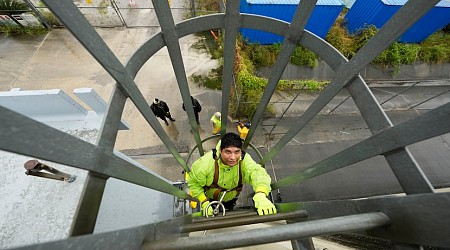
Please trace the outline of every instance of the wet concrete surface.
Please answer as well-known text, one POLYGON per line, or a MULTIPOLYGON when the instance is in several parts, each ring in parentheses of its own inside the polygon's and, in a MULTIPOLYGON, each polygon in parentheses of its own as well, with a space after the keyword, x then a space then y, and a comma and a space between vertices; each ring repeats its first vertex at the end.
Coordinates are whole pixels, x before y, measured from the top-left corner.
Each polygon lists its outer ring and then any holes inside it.
MULTIPOLYGON (((73 97, 72 92, 74 88, 92 87, 104 100, 108 100, 114 85, 114 81, 93 58, 73 37, 67 30, 61 29, 52 31, 45 36, 26 40, 1 37, 0 48, 1 53, 0 91, 7 91, 13 88, 19 88, 23 90, 52 89, 56 88, 61 89, 73 97)), ((167 126, 161 123, 175 144, 185 144, 192 141, 189 131, 190 127, 188 123, 186 114, 181 107, 181 97, 168 54, 166 49, 162 49, 148 61, 138 73, 135 80, 146 100, 151 103, 155 97, 166 101, 171 109, 171 113, 177 121, 167 126)), ((158 137, 133 105, 131 101, 127 101, 124 111, 123 119, 130 123, 131 130, 119 132, 115 148, 121 150, 143 148, 162 144, 158 137)), ((145 29, 97 29, 97 31, 120 60, 125 63, 136 49, 153 35, 145 29)), ((217 67, 217 61, 211 59, 208 55, 198 53, 189 46, 197 39, 193 36, 188 36, 181 39, 180 43, 188 77, 194 73, 199 74, 206 73, 212 68, 217 67)), ((220 109, 220 93, 199 88, 193 85, 190 93, 201 101, 204 110, 199 114, 204 137, 210 134, 209 118, 220 109), (206 96, 206 102, 202 96, 206 96)))
MULTIPOLYGON (((6 38, 0 35, 0 91, 7 91, 13 88, 19 88, 23 90, 60 89, 76 100, 72 92, 76 88, 91 87, 100 95, 103 100, 108 101, 115 82, 94 59, 73 37, 66 29, 56 29, 44 36, 28 38, 6 38)), ((68 234, 84 183, 86 171, 76 169, 51 163, 47 163, 69 173, 74 173, 78 175, 77 181, 71 184, 59 183, 25 176, 20 165, 30 157, 1 152, 1 162, 7 165, 6 182, 2 182, 0 186, 7 185, 1 192, 8 195, 2 197, 2 218, 7 218, 0 221, 0 246, 11 247, 66 238, 68 234), (40 213, 36 215, 33 210, 39 208, 40 213), (58 206, 62 201, 64 205, 58 206), (33 232, 28 230, 35 228, 33 232), (38 187, 47 188, 42 190, 38 187)), ((149 103, 156 97, 167 101, 177 121, 169 126, 162 125, 181 152, 185 152, 194 142, 190 129, 186 114, 181 107, 181 98, 167 51, 163 49, 147 62, 136 77, 136 83, 149 103)), ((147 189, 134 185, 130 192, 130 185, 125 186, 120 183, 113 186, 119 189, 107 188, 97 222, 96 230, 107 231, 118 227, 122 228, 173 217, 172 209, 157 213, 152 213, 152 208, 165 207, 172 208, 172 204, 164 205, 162 201, 155 206, 152 194, 146 193, 147 189), (111 221, 111 216, 118 216, 120 220, 111 221), (141 217, 136 217, 130 210, 137 214, 137 209, 141 217), (128 195, 124 190, 135 194, 128 195)), ((164 154, 167 150, 153 130, 145 121, 131 102, 128 101, 122 119, 130 123, 130 131, 120 131, 114 149, 130 153, 130 155, 164 154)), ((125 63, 138 47, 152 36, 153 29, 96 29, 120 61, 125 63)), ((210 68, 216 67, 217 63, 208 56, 191 49, 190 45, 197 39, 193 36, 188 36, 179 40, 186 65, 187 74, 208 72, 210 68)), ((173 156, 164 160, 154 161, 141 161, 145 166, 171 181, 178 181, 182 177, 180 165, 173 163, 173 156), (169 165, 168 169, 160 167, 169 165)), ((210 135, 209 117, 220 108, 220 102, 202 103, 204 107, 200 116, 202 129, 202 138, 210 135)), ((194 85, 191 89, 192 96, 212 96, 209 100, 220 100, 218 92, 198 88, 194 85)), ((95 135, 88 142, 95 143, 95 135)), ((173 202, 171 195, 169 200, 173 202)))

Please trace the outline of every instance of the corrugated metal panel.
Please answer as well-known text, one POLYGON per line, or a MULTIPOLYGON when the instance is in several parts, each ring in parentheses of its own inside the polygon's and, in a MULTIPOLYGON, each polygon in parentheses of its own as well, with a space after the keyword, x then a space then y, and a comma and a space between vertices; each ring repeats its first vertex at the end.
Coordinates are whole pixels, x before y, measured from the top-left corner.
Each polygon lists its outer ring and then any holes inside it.
MULTIPOLYGON (((246 2, 249 4, 262 4, 277 5, 288 4, 294 5, 298 5, 300 1, 298 0, 247 0, 246 2)), ((339 6, 343 4, 344 3, 340 0, 318 0, 316 5, 337 5, 339 6)))
MULTIPOLYGON (((299 2, 298 0, 271 0, 273 1, 265 0, 241 0, 240 12, 245 13, 256 14, 270 17, 282 20, 287 22, 291 22, 299 2)), ((319 0, 306 26, 306 29, 320 37, 324 38, 342 10, 344 6, 343 2, 340 0, 319 0)), ((241 29, 242 35, 251 43, 270 44, 283 42, 284 38, 283 37, 266 32, 249 29, 241 29)))
POLYGON ((405 4, 408 0, 381 0, 381 2, 382 2, 386 5, 401 5, 401 6, 405 4))
MULTIPOLYGON (((347 21, 347 27, 350 33, 354 33, 368 24, 372 24, 379 28, 380 28, 408 1, 404 0, 377 0, 373 1, 361 0, 357 0, 349 11, 345 17, 347 21)), ((431 10, 402 35, 399 39, 400 42, 417 43, 422 41, 437 30, 441 29, 450 23, 450 0, 442 0, 431 10)))
POLYGON ((347 27, 350 33, 353 33, 369 24, 371 24, 373 20, 383 8, 385 6, 381 2, 377 0, 373 1, 368 1, 356 0, 352 7, 347 13, 345 17, 347 20, 347 27))
MULTIPOLYGON (((382 0, 383 3, 387 5, 398 5, 402 6, 408 1, 406 0, 382 0)), ((442 0, 435 6, 438 7, 450 7, 450 0, 442 0)))

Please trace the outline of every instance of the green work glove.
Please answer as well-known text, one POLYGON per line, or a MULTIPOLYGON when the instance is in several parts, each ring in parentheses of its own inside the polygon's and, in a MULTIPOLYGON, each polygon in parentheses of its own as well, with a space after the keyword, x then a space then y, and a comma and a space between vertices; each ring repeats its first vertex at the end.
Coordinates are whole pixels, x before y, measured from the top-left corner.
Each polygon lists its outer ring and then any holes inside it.
POLYGON ((253 198, 253 199, 255 203, 255 208, 256 208, 259 215, 265 215, 272 214, 276 214, 277 211, 275 205, 266 197, 265 193, 256 193, 253 198))
POLYGON ((209 215, 207 216, 212 216, 214 214, 212 206, 209 206, 207 213, 206 211, 206 207, 211 203, 208 201, 206 201, 202 203, 202 208, 203 216, 207 217, 205 216, 209 215))

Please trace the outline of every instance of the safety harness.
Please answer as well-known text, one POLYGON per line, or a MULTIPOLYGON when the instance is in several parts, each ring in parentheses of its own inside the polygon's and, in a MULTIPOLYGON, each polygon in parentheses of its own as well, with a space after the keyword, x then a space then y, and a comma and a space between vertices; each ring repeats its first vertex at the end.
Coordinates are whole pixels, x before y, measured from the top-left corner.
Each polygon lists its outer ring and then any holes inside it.
POLYGON ((218 185, 219 173, 219 169, 218 158, 216 155, 217 150, 213 149, 212 151, 213 155, 212 154, 214 161, 215 159, 215 169, 213 181, 211 185, 209 186, 204 186, 204 188, 205 192, 209 190, 210 188, 214 188, 218 189, 214 192, 213 196, 214 200, 218 200, 220 192, 225 191, 225 190, 228 192, 236 190, 237 194, 236 197, 238 197, 243 188, 242 179, 242 171, 241 166, 242 160, 245 156, 245 151, 242 151, 242 155, 238 165, 239 177, 238 186, 232 189, 225 189, 218 185))

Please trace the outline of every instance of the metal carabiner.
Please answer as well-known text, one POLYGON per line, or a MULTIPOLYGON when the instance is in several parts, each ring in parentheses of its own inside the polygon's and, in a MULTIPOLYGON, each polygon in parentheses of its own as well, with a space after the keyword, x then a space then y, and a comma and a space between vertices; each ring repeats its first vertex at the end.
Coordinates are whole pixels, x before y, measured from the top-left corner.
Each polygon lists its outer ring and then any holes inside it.
MULTIPOLYGON (((206 209, 206 217, 209 218, 208 209, 213 205, 215 205, 215 209, 214 207, 212 218, 220 213, 220 208, 222 208, 222 216, 225 216, 225 207, 223 203, 222 202, 224 197, 227 192, 227 189, 222 195, 219 201, 213 201, 208 204, 205 209, 206 209)), ((207 235, 206 234, 208 230, 205 230, 203 233, 203 235, 207 235)))
MULTIPOLYGON (((206 208, 206 210, 207 212, 210 206, 215 205, 213 212, 212 218, 220 213, 220 208, 222 208, 222 216, 225 216, 225 207, 223 203, 222 204, 223 199, 225 196, 227 192, 227 190, 225 190, 222 195, 219 201, 213 201, 208 204, 206 208)), ((206 217, 209 218, 208 212, 207 214, 206 212, 206 217)))

